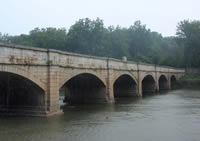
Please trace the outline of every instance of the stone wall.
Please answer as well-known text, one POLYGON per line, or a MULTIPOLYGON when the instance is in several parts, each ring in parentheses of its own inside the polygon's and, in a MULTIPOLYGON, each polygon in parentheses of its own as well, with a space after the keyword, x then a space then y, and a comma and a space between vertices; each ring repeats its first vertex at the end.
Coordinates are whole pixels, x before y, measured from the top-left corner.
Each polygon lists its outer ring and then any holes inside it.
MULTIPOLYGON (((133 95, 142 96, 142 89, 149 91, 141 86, 145 83, 145 86, 151 88, 151 91, 155 91, 159 90, 159 79, 162 74, 168 82, 169 89, 171 85, 170 81, 172 76, 175 76, 178 80, 185 73, 185 69, 180 69, 164 66, 158 66, 151 64, 132 62, 125 60, 119 60, 110 58, 98 57, 83 55, 72 53, 65 52, 49 49, 44 49, 11 45, 0 44, 0 72, 6 72, 12 74, 19 75, 35 84, 41 88, 44 93, 43 115, 51 115, 60 112, 59 99, 59 93, 60 89, 76 76, 80 79, 76 79, 75 78, 75 82, 70 82, 69 86, 65 89, 70 88, 72 93, 75 93, 74 84, 75 86, 76 82, 79 88, 84 88, 80 85, 87 84, 96 85, 92 83, 98 83, 103 84, 93 90, 101 94, 100 98, 109 103, 113 103, 115 100, 114 96, 114 92, 121 93, 116 96, 122 96, 121 91, 124 91, 129 96, 133 95), (146 76, 151 76, 152 80, 143 81, 146 76), (126 82, 134 83, 130 87, 126 87, 126 82), (78 77, 82 75, 84 74, 84 81, 81 80, 82 77, 78 77), (85 78, 89 77, 94 78, 89 81, 85 78), (115 83, 120 88, 114 88, 115 83)), ((95 99, 99 98, 99 95, 95 95, 95 97, 92 97, 92 93, 88 91, 89 95, 85 98, 90 98, 85 100, 86 101, 90 99, 95 99)), ((75 100, 80 100, 82 99, 75 94, 73 98, 75 100)))

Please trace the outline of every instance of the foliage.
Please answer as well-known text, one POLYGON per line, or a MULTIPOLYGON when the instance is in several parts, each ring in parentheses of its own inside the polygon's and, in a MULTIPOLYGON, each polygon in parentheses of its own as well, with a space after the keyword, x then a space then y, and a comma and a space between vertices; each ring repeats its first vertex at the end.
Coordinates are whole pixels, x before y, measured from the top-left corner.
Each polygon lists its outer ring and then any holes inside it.
POLYGON ((0 42, 7 43, 9 43, 9 35, 7 34, 2 34, 0 31, 0 42))
POLYGON ((22 34, 19 36, 10 36, 8 37, 9 43, 16 44, 31 46, 33 46, 43 48, 50 48, 54 49, 65 50, 66 42, 66 30, 64 29, 48 28, 44 29, 46 28, 38 29, 40 28, 35 28, 35 29, 30 31, 29 34, 29 35, 22 34))
POLYGON ((188 74, 184 75, 184 76, 179 79, 181 80, 200 80, 200 75, 198 74, 188 74))
POLYGON ((71 27, 67 35, 67 39, 69 50, 70 51, 78 53, 81 53, 90 55, 94 55, 98 56, 99 55, 103 55, 103 51, 104 47, 103 45, 105 30, 104 26, 103 21, 98 18, 94 21, 89 20, 91 19, 85 18, 87 19, 81 19, 72 26, 71 27))
POLYGON ((137 21, 132 25, 130 27, 126 28, 110 26, 106 28, 102 20, 98 18, 95 20, 91 20, 87 18, 78 20, 74 25, 72 25, 68 31, 64 28, 59 29, 48 27, 50 28, 35 28, 34 30, 30 31, 28 35, 22 34, 18 36, 10 36, 6 34, 0 34, 0 42, 24 45, 29 46, 33 46, 43 48, 49 48, 78 53, 96 56, 100 56, 109 57, 120 59, 125 55, 128 59, 128 60, 164 65, 179 67, 185 67, 185 63, 189 67, 200 67, 200 21, 190 21, 186 20, 179 23, 177 27, 177 37, 162 37, 162 35, 156 32, 153 32, 144 25, 139 21, 137 21))
POLYGON ((200 21, 193 21, 185 20, 178 23, 177 29, 177 33, 176 33, 183 44, 185 49, 184 52, 186 67, 199 67, 200 65, 200 21))
POLYGON ((198 74, 187 74, 185 75, 180 78, 179 82, 178 82, 181 87, 190 88, 198 88, 199 90, 200 80, 200 75, 198 74))

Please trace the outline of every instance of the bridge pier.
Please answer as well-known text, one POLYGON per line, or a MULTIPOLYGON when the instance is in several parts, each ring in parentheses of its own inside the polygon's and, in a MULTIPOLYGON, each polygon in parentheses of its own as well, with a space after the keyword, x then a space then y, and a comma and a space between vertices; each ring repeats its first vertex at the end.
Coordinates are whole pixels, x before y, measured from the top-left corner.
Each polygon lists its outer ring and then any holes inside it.
POLYGON ((113 84, 114 74, 113 76, 114 72, 112 69, 109 69, 109 59, 107 59, 106 62, 107 67, 106 71, 106 75, 104 76, 106 81, 106 99, 108 103, 115 103, 114 92, 113 84))
POLYGON ((107 87, 107 91, 106 94, 107 92, 106 96, 107 94, 106 98, 108 103, 114 103, 115 102, 114 93, 113 87, 108 87, 110 86, 107 87))
POLYGON ((168 77, 168 89, 171 90, 171 79, 169 74, 168 77))
POLYGON ((45 95, 45 99, 46 111, 47 109, 46 113, 46 116, 48 116, 56 114, 61 114, 62 112, 61 108, 60 110, 59 97, 59 67, 57 66, 53 66, 49 65, 48 67, 47 74, 47 80, 48 78, 47 83, 48 81, 47 86, 47 90, 45 95))
POLYGON ((138 94, 139 96, 143 96, 142 91, 142 82, 141 82, 139 83, 138 84, 138 94))

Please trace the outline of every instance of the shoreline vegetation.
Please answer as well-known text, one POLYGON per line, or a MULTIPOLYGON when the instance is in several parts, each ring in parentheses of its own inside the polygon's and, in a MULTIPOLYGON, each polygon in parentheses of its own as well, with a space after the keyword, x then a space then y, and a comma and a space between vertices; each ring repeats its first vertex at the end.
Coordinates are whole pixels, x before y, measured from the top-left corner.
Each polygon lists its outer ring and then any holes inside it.
POLYGON ((179 86, 182 88, 199 88, 200 86, 200 74, 187 74, 185 75, 179 79, 178 83, 178 87, 179 86))

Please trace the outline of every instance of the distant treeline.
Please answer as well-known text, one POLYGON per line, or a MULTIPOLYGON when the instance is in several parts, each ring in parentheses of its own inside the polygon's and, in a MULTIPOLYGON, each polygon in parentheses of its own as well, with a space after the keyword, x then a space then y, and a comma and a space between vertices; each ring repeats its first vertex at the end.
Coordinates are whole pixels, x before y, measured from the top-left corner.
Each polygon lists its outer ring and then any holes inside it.
POLYGON ((0 34, 0 42, 23 45, 39 47, 44 48, 49 48, 71 52, 85 54, 94 56, 98 56, 109 57, 120 59, 125 56, 130 60, 155 64, 172 66, 177 67, 200 67, 200 21, 195 21, 184 20, 177 24, 177 29, 176 36, 172 37, 162 37, 162 35, 156 32, 153 32, 144 25, 139 21, 137 21, 132 25, 128 28, 123 28, 119 26, 115 27, 113 26, 105 27, 103 22, 104 21, 98 18, 95 20, 91 20, 87 18, 85 19, 81 19, 71 26, 68 31, 64 28, 56 29, 58 28, 36 28, 27 35, 26 34, 22 34, 18 36, 12 36, 5 34, 0 34))

